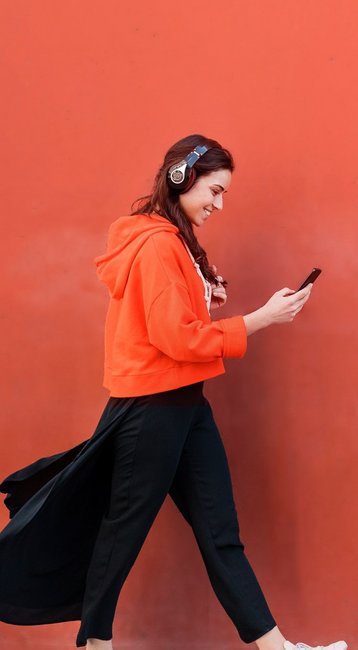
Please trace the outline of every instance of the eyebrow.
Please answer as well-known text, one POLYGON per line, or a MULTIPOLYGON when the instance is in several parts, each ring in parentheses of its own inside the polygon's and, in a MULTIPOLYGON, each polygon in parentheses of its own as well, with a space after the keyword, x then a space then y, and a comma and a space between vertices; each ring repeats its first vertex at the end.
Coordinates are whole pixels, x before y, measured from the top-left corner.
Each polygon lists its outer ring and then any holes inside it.
POLYGON ((219 184, 213 184, 215 185, 220 188, 221 188, 222 191, 224 191, 224 193, 228 191, 223 189, 225 188, 223 187, 219 184))

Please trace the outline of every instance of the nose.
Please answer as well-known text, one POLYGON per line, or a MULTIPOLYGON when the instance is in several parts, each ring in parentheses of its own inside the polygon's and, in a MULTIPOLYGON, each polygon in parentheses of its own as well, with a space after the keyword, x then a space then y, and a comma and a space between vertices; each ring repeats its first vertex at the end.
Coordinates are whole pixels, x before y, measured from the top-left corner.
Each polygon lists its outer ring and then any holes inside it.
POLYGON ((223 199, 222 194, 217 194, 214 199, 213 204, 216 209, 223 209, 223 199))

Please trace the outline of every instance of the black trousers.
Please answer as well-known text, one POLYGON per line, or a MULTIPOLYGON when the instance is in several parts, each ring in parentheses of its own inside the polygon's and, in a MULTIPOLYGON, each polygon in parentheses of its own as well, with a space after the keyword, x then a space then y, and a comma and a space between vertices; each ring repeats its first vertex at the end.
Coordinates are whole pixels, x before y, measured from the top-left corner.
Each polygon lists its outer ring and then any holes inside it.
POLYGON ((121 589, 168 492, 192 529, 202 555, 208 575, 216 596, 236 627, 240 637, 246 643, 253 642, 276 625, 254 573, 244 553, 244 546, 239 537, 239 528, 226 453, 208 401, 203 394, 203 381, 176 389, 135 398, 134 404, 116 428, 116 412, 128 398, 110 397, 97 427, 114 425, 109 442, 113 447, 113 470, 109 503, 99 530, 88 571, 80 627, 76 641, 77 647, 86 645, 87 638, 112 639, 112 625, 121 589))

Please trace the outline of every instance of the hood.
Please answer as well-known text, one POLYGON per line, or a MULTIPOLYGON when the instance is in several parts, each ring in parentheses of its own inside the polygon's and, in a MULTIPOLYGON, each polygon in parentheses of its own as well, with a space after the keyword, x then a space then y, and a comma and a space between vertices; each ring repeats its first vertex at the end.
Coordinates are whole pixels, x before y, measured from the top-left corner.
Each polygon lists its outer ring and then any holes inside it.
POLYGON ((164 217, 154 214, 142 214, 121 217, 111 224, 108 235, 107 251, 106 254, 96 257, 94 261, 97 268, 97 272, 99 277, 108 287, 112 296, 118 299, 122 297, 133 261, 142 247, 150 236, 159 232, 165 231, 175 233, 179 233, 179 229, 164 217))

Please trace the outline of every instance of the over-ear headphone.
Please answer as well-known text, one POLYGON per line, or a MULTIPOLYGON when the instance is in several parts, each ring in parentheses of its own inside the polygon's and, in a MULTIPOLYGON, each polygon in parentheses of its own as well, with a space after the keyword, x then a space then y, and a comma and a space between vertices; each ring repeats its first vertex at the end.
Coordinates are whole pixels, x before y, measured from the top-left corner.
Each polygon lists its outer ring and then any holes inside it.
POLYGON ((193 185, 196 179, 196 172, 194 168, 195 163, 212 147, 203 146, 198 146, 192 151, 182 160, 180 162, 176 163, 169 168, 167 176, 168 185, 180 193, 188 191, 193 185))

